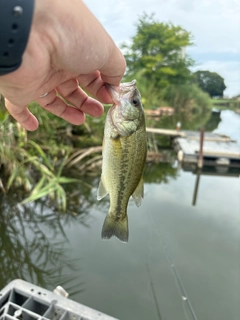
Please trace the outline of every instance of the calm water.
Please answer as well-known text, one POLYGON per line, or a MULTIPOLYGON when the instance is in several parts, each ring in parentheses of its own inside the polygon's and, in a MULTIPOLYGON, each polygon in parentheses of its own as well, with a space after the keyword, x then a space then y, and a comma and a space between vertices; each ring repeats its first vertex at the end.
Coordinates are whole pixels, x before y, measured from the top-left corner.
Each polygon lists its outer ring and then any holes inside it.
MULTIPOLYGON (((4 286, 12 279, 19 277, 51 290, 60 283, 70 294, 70 298, 123 320, 145 319, 158 320, 196 320, 240 320, 240 186, 239 173, 226 176, 201 175, 197 196, 196 206, 192 205, 196 176, 191 172, 186 172, 180 169, 177 164, 160 163, 156 166, 148 166, 145 171, 145 199, 139 209, 131 201, 128 209, 130 234, 129 244, 124 244, 115 239, 103 242, 100 238, 101 229, 108 206, 108 200, 96 202, 96 188, 99 180, 94 178, 89 182, 96 187, 91 190, 84 186, 79 186, 84 194, 80 197, 73 193, 69 203, 69 209, 78 206, 79 211, 71 214, 59 214, 48 208, 43 201, 24 208, 18 207, 13 208, 9 205, 18 195, 11 195, 11 199, 0 199, 0 255, 1 259, 0 278, 0 287, 4 286)), ((222 120, 215 131, 230 135, 240 143, 240 116, 230 111, 224 111, 221 116, 222 120)))

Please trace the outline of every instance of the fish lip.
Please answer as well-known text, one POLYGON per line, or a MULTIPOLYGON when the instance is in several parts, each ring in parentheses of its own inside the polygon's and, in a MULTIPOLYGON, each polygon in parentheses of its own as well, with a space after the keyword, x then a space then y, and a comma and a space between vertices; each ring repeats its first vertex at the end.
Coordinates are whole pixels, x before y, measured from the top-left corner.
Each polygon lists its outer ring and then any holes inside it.
POLYGON ((120 90, 125 88, 128 89, 130 88, 131 91, 133 87, 133 90, 136 86, 136 82, 137 83, 136 79, 135 79, 130 82, 125 82, 120 84, 120 90))
POLYGON ((119 87, 113 85, 107 84, 105 85, 107 89, 113 100, 113 101, 116 105, 120 105, 120 100, 122 97, 122 96, 127 94, 129 96, 126 98, 130 98, 134 93, 136 89, 136 85, 137 81, 135 79, 130 82, 121 83, 119 87))
POLYGON ((115 109, 116 109, 119 115, 121 116, 122 116, 121 111, 120 114, 119 113, 119 109, 117 108, 117 104, 114 104, 109 110, 109 116, 111 117, 109 117, 111 124, 117 132, 121 135, 122 132, 120 132, 118 127, 115 123, 113 114, 115 109))
POLYGON ((120 85, 119 87, 106 83, 105 86, 107 89, 114 103, 114 104, 119 105, 120 105, 120 85))
POLYGON ((112 126, 117 134, 115 135, 115 139, 117 138, 126 136, 126 134, 124 130, 123 130, 117 125, 118 121, 120 122, 125 119, 121 111, 121 109, 120 107, 119 109, 117 104, 114 104, 109 110, 109 120, 112 126), (116 120, 114 116, 114 112, 117 112, 118 116, 118 120, 117 122, 115 122, 116 120))
POLYGON ((127 82, 120 84, 120 91, 119 95, 122 95, 127 94, 132 95, 133 91, 134 93, 136 89, 136 85, 137 81, 135 79, 130 82, 127 82))

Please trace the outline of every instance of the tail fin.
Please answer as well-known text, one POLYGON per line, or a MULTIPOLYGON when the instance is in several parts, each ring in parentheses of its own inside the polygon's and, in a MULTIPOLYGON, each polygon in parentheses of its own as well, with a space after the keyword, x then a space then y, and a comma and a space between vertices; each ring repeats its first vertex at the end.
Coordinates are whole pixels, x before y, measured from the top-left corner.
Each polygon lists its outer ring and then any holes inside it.
POLYGON ((129 236, 128 227, 128 219, 126 214, 123 219, 119 219, 119 217, 114 216, 110 214, 108 214, 105 219, 102 229, 102 235, 101 233, 102 239, 109 239, 113 236, 115 236, 120 240, 124 242, 128 242, 128 234, 129 236))

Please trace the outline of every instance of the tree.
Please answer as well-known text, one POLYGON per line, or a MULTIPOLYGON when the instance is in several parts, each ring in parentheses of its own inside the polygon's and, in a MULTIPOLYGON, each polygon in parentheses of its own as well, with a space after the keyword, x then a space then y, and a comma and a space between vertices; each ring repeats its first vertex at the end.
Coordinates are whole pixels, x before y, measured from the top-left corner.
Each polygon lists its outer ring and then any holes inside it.
POLYGON ((191 77, 191 73, 189 67, 193 64, 193 60, 188 57, 185 52, 185 48, 191 44, 191 34, 179 26, 175 26, 170 23, 161 23, 155 20, 153 14, 151 15, 144 14, 139 19, 137 26, 137 30, 136 34, 132 39, 132 44, 123 46, 128 67, 128 73, 129 77, 135 77, 136 74, 140 72, 142 77, 143 77, 159 88, 164 88, 170 84, 183 83, 191 77))
POLYGON ((224 82, 224 80, 218 73, 207 71, 200 71, 200 70, 194 73, 193 74, 194 78, 194 82, 204 91, 208 93, 211 97, 216 96, 222 97, 223 96, 223 92, 226 88, 226 86, 224 82))

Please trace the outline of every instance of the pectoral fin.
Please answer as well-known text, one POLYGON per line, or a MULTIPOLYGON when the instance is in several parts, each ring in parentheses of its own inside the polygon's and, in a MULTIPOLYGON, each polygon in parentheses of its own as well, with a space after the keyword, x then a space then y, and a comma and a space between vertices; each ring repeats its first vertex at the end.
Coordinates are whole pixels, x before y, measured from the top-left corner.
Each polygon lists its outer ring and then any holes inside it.
POLYGON ((100 200, 105 197, 108 193, 108 191, 107 191, 103 182, 102 176, 101 178, 97 192, 97 200, 100 200))
POLYGON ((132 195, 134 201, 137 207, 138 205, 138 208, 141 204, 141 201, 144 196, 144 191, 143 178, 142 176, 139 182, 137 187, 132 195))

